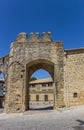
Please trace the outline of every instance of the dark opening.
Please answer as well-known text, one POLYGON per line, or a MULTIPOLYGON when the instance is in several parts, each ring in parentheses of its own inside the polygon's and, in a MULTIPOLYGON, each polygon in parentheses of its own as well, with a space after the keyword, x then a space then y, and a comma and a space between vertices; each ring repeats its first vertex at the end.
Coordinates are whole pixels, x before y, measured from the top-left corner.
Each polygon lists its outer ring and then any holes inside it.
POLYGON ((39 95, 36 95, 36 101, 39 101, 39 95))
POLYGON ((44 98, 45 101, 48 101, 48 95, 45 95, 44 98))
POLYGON ((73 93, 73 97, 75 98, 79 96, 78 95, 77 93, 73 93))

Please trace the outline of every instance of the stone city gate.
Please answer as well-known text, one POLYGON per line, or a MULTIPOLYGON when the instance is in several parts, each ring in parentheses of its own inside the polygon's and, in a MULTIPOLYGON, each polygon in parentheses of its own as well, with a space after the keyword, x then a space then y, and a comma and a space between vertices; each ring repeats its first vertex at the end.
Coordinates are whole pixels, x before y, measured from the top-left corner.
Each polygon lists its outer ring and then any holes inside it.
POLYGON ((29 94, 29 87, 28 83, 32 74, 37 70, 41 68, 42 68, 49 72, 54 82, 54 91, 53 89, 54 95, 54 108, 61 107, 65 105, 64 102, 64 61, 64 51, 63 46, 61 42, 55 42, 51 40, 51 33, 49 32, 47 33, 42 33, 42 36, 38 35, 40 34, 38 33, 35 34, 31 33, 29 39, 27 39, 27 34, 25 33, 21 33, 17 36, 16 41, 11 44, 11 47, 9 55, 0 59, 0 71, 4 73, 6 81, 7 91, 5 99, 5 106, 4 111, 7 113, 14 113, 22 112, 26 110, 28 110, 29 104, 28 100, 29 94))

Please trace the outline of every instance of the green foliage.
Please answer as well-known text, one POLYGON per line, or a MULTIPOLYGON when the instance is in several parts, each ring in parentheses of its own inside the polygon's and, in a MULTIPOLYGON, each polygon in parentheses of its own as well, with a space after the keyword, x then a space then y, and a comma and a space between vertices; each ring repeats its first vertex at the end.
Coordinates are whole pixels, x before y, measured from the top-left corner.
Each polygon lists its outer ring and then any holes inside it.
POLYGON ((37 80, 37 78, 35 77, 31 77, 30 80, 31 81, 37 80))

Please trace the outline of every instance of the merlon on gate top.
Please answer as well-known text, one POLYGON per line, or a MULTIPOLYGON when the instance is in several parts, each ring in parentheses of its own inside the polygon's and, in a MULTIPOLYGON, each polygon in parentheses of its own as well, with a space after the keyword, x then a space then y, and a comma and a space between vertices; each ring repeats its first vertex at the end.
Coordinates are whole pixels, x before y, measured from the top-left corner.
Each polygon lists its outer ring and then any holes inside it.
POLYGON ((32 42, 37 41, 41 42, 39 41, 52 41, 51 36, 51 32, 45 33, 44 31, 41 35, 37 32, 35 33, 31 32, 28 36, 27 33, 23 32, 21 34, 20 32, 17 36, 16 41, 19 42, 31 41, 32 42))

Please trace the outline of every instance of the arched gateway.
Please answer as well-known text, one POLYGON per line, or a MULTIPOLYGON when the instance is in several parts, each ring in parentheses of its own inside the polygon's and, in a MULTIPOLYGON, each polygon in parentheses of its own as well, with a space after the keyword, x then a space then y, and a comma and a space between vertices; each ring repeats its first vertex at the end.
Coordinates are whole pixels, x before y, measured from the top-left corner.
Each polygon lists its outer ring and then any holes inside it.
POLYGON ((11 46, 10 54, 8 56, 8 63, 7 70, 8 70, 6 74, 7 76, 7 90, 5 102, 5 108, 4 108, 6 113, 21 112, 22 112, 28 109, 29 106, 28 101, 29 94, 28 89, 29 89, 28 82, 32 74, 38 69, 42 68, 49 72, 53 79, 54 83, 54 91, 53 89, 54 95, 54 108, 64 106, 64 74, 63 64, 64 58, 64 50, 61 42, 53 42, 51 39, 51 34, 49 31, 46 35, 46 33, 42 33, 42 37, 40 39, 38 33, 35 34, 31 33, 30 35, 30 39, 27 39, 27 34, 25 33, 20 33, 17 37, 16 42, 12 43, 11 46))

